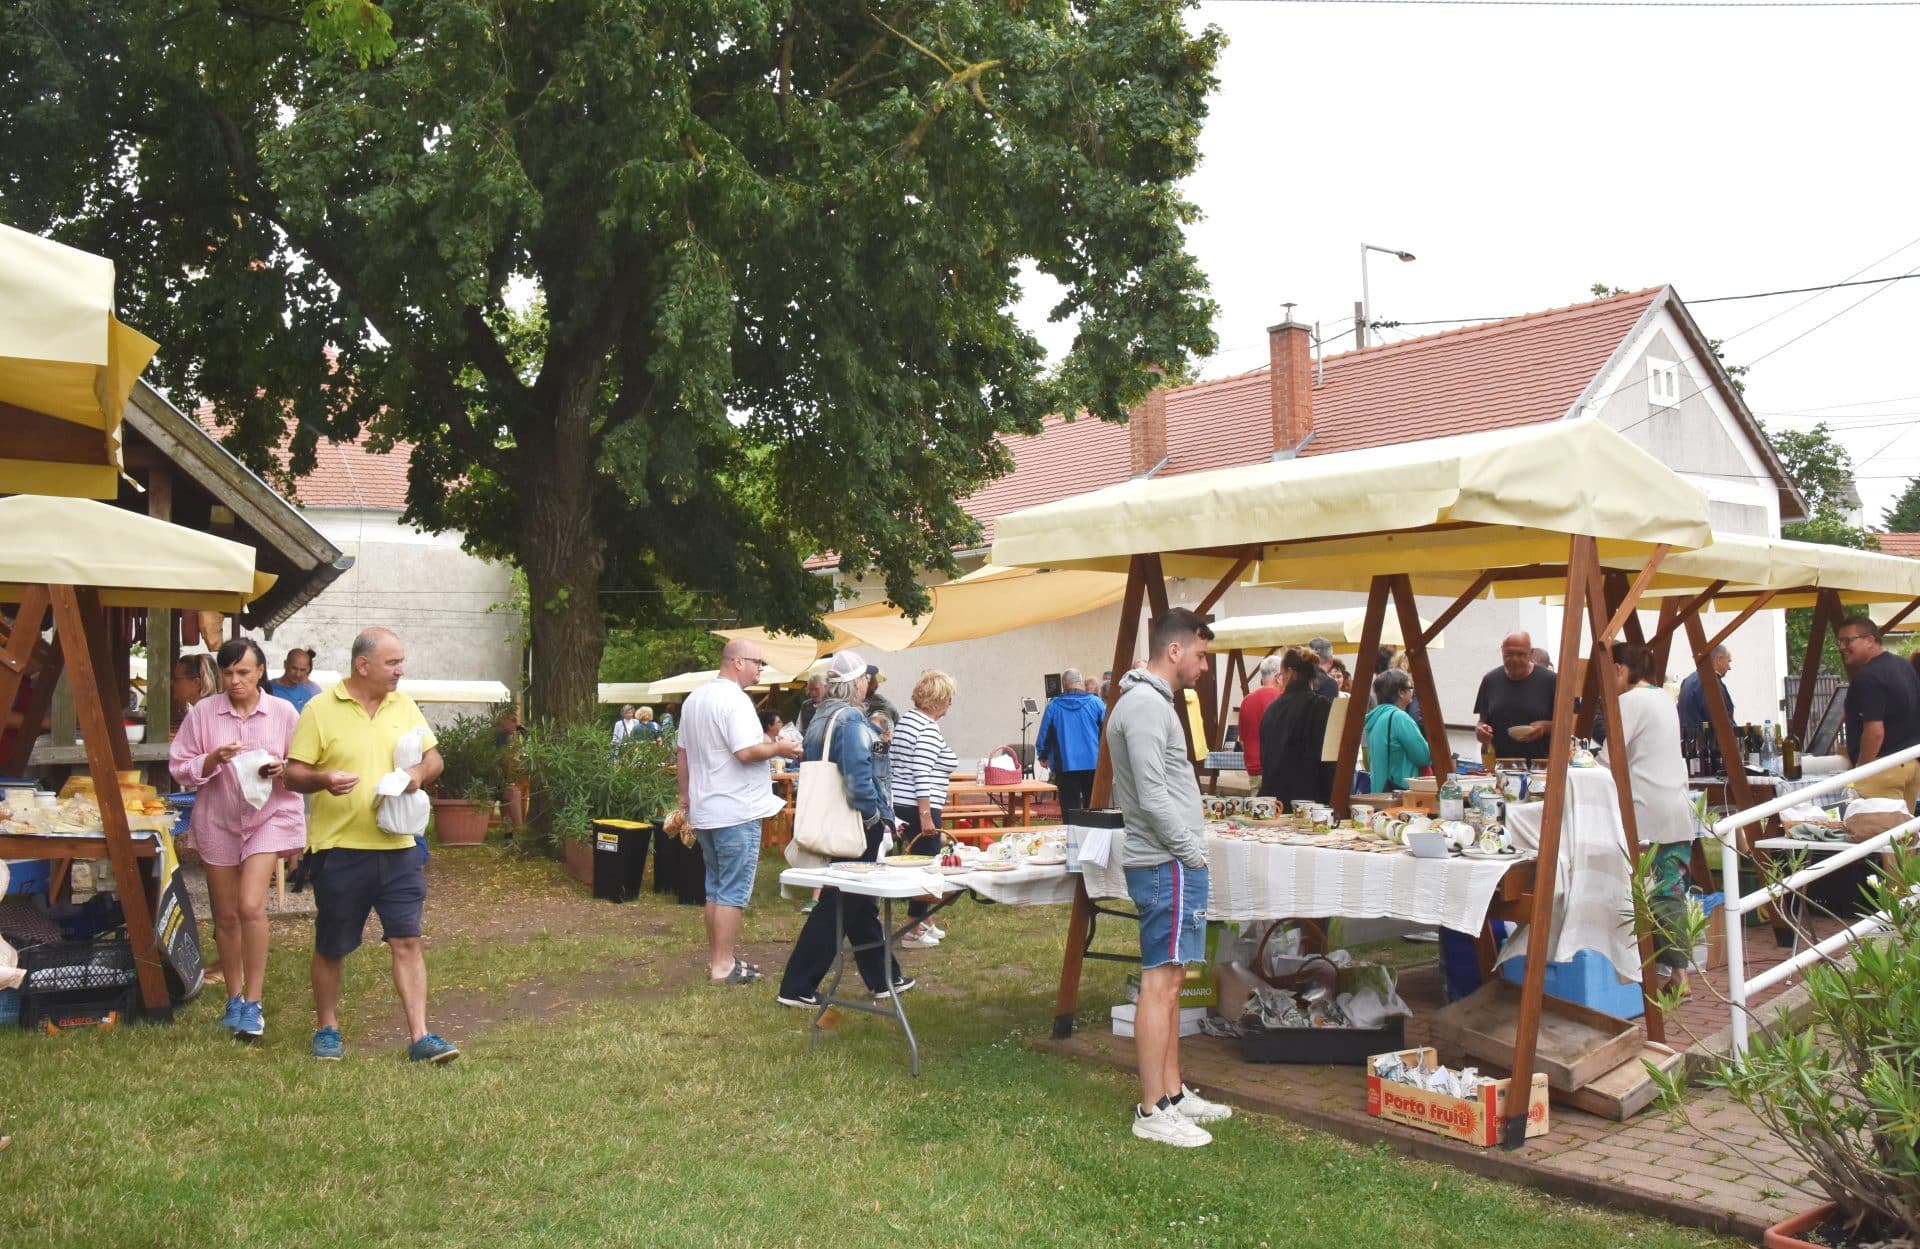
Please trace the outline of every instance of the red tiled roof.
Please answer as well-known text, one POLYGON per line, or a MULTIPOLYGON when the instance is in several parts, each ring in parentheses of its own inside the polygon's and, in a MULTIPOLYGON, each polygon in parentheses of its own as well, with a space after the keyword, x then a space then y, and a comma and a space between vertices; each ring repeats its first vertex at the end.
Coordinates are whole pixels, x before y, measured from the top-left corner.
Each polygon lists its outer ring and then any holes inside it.
MULTIPOLYGON (((966 511, 982 523, 984 541, 992 540, 992 521, 996 516, 1118 483, 1130 475, 1130 433, 1126 426, 1087 417, 1071 420, 1059 416, 1046 418, 1042 433, 1003 438, 1016 463, 1013 472, 986 485, 963 503, 966 511)), ((1265 395, 1264 377, 1260 392, 1265 395)))
POLYGON ((1875 535, 1881 552, 1911 558, 1920 558, 1920 533, 1906 532, 1882 532, 1875 535))
MULTIPOLYGON (((396 442, 387 453, 375 453, 366 447, 368 436, 365 432, 348 443, 321 438, 316 448, 315 469, 295 481, 289 496, 302 507, 326 508, 335 507, 399 512, 404 510, 412 443, 396 442)), ((216 439, 223 439, 223 431, 214 423, 211 405, 202 405, 194 411, 196 420, 216 439)), ((289 453, 285 439, 274 453, 283 469, 287 462, 289 453)))

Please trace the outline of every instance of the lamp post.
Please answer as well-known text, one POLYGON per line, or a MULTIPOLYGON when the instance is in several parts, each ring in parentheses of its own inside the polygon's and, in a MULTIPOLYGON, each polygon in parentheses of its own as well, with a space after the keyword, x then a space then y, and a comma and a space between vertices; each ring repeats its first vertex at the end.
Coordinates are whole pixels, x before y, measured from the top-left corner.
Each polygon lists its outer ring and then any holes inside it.
POLYGON ((1407 251, 1364 243, 1360 244, 1363 296, 1356 310, 1356 347, 1367 346, 1367 332, 1370 316, 1370 297, 1367 264, 1367 252, 1374 251, 1393 256, 1403 262, 1411 262, 1417 258, 1407 251))

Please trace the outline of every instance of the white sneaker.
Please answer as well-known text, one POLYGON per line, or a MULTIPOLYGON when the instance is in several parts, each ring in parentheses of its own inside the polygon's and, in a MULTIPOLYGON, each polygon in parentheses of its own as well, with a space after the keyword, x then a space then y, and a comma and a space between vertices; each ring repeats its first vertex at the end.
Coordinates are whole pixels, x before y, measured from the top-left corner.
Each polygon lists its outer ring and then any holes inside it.
POLYGON ((925 931, 911 934, 901 939, 898 944, 901 948, 912 949, 929 949, 937 947, 940 943, 938 938, 925 931))
POLYGON ((1133 1114, 1132 1132, 1137 1137, 1185 1148, 1205 1146, 1213 1141, 1211 1134, 1169 1106, 1157 1109, 1143 1117, 1137 1107, 1133 1114))
POLYGON ((924 924, 924 931, 925 935, 930 937, 937 942, 943 940, 947 934, 945 930, 931 923, 924 924))
POLYGON ((1172 1104, 1172 1108, 1189 1121, 1196 1124, 1212 1123, 1230 1118, 1234 1112, 1231 1106, 1207 1100, 1183 1083, 1181 1098, 1172 1104))

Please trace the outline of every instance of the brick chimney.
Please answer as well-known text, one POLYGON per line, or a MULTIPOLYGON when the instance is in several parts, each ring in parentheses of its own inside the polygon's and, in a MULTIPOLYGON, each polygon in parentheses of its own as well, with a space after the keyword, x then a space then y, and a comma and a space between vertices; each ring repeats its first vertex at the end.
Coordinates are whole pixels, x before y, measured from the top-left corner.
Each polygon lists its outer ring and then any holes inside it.
POLYGON ((1270 399, 1272 458, 1287 458, 1296 454, 1313 432, 1312 388, 1314 379, 1310 331, 1306 325, 1289 320, 1270 327, 1270 399))
POLYGON ((1136 478, 1150 476, 1164 463, 1168 455, 1166 415, 1166 386, 1158 383, 1129 413, 1130 452, 1130 475, 1136 478))

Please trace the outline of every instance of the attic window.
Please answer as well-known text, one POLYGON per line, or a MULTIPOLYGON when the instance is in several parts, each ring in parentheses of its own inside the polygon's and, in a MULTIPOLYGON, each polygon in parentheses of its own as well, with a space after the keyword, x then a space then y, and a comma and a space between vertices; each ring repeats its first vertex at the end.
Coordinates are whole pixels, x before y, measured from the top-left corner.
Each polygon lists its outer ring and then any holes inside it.
POLYGON ((1680 401, 1680 368, 1677 362, 1647 357, 1649 405, 1655 408, 1673 407, 1680 401))

